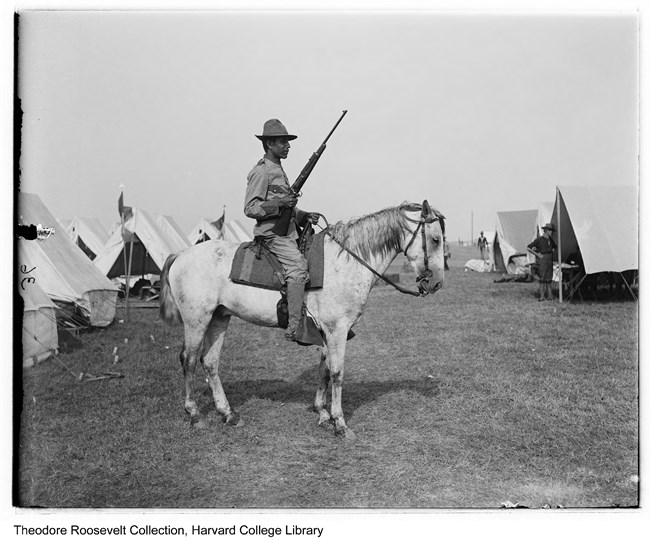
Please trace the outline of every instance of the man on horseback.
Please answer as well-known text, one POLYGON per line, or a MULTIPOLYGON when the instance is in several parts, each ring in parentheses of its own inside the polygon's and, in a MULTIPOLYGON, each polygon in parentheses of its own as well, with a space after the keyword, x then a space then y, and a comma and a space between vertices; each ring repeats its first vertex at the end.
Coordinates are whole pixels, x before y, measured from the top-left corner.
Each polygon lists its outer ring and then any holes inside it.
POLYGON ((255 135, 261 140, 265 154, 257 163, 246 177, 248 181, 245 199, 244 213, 257 221, 252 234, 260 238, 281 263, 287 287, 287 300, 289 316, 289 322, 285 335, 288 340, 295 341, 297 328, 301 317, 305 285, 309 280, 307 260, 300 251, 297 243, 298 235, 296 224, 303 226, 309 222, 316 224, 319 218, 319 213, 307 212, 297 209, 297 195, 292 192, 288 179, 280 161, 287 158, 290 147, 289 141, 296 139, 296 135, 290 135, 284 125, 278 119, 271 119, 264 123, 262 135, 255 135), (286 236, 278 235, 272 231, 284 208, 292 209, 292 218, 286 236))

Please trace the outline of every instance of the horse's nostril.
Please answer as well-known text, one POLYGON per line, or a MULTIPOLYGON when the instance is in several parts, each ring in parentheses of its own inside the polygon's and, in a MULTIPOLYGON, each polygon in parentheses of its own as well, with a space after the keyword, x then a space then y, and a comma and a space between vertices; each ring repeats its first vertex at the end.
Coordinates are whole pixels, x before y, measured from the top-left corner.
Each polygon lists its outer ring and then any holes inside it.
POLYGON ((433 290, 434 293, 442 287, 442 282, 438 282, 434 285, 433 290))

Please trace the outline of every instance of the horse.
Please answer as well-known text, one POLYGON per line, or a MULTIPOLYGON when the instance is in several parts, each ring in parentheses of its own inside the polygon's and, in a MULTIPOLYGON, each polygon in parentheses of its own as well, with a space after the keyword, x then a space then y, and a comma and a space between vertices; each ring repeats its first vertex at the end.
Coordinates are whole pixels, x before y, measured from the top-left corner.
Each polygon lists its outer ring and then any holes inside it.
MULTIPOLYGON (((398 254, 403 252, 416 274, 418 291, 411 291, 394 284, 400 291, 422 297, 437 290, 442 286, 444 275, 444 216, 425 201, 421 204, 404 202, 398 206, 384 209, 347 222, 339 222, 325 229, 323 288, 305 291, 305 304, 323 337, 317 389, 313 407, 319 416, 318 425, 334 422, 335 435, 354 438, 354 433, 346 424, 341 404, 347 336, 363 314, 372 288, 398 254), (330 411, 326 407, 328 385, 332 387, 330 411)), ((180 356, 185 386, 184 406, 192 426, 206 427, 193 396, 193 377, 197 361, 201 361, 210 386, 217 411, 227 425, 240 425, 240 415, 232 409, 225 395, 219 375, 219 359, 230 319, 233 315, 259 326, 278 327, 276 307, 280 292, 234 283, 229 277, 233 257, 238 245, 218 240, 212 240, 195 245, 168 257, 161 272, 160 317, 168 324, 180 323, 184 324, 184 340, 180 356)))

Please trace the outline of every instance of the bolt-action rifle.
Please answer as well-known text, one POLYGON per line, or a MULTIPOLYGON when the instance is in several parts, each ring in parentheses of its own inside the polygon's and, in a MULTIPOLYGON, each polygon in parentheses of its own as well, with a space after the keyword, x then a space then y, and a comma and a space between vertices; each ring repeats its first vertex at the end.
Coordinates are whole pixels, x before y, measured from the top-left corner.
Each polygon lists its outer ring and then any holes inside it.
MULTIPOLYGON (((318 161, 322 155, 326 148, 326 144, 328 140, 340 123, 348 110, 344 110, 343 113, 325 139, 316 152, 313 153, 305 167, 302 170, 296 180, 291 187, 291 191, 294 195, 299 196, 301 190, 318 161)), ((283 208, 279 217, 272 231, 275 235, 285 236, 287 235, 291 218, 293 213, 293 208, 283 208)))

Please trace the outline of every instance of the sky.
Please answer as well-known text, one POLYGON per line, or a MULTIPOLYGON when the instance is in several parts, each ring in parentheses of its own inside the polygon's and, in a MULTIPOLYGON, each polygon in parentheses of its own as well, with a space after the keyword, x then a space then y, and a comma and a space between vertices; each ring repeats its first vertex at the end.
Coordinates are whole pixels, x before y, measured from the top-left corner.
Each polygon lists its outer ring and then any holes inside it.
POLYGON ((309 12, 191 12, 59 11, 19 11, 18 80, 23 116, 20 165, 22 191, 37 193, 58 219, 86 216, 99 218, 107 227, 119 220, 117 202, 122 185, 126 204, 173 216, 187 234, 201 218, 217 219, 223 213, 252 229, 253 222, 242 214, 247 174, 264 152, 257 138, 266 119, 279 118, 297 138, 283 166, 292 182, 344 110, 348 111, 303 190, 299 208, 323 213, 330 223, 355 217, 406 201, 427 201, 446 215, 449 240, 476 238, 480 230, 493 230, 498 211, 536 209, 539 202, 554 200, 556 185, 629 185, 638 183, 639 94, 638 15, 634 11, 517 13, 309 12))

